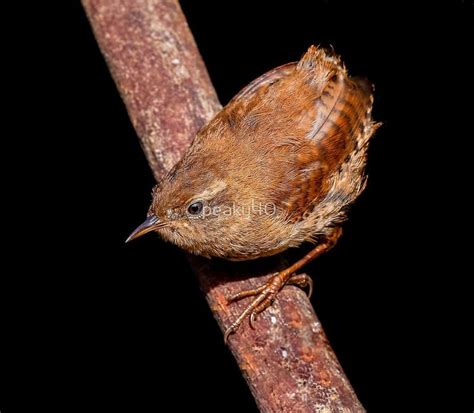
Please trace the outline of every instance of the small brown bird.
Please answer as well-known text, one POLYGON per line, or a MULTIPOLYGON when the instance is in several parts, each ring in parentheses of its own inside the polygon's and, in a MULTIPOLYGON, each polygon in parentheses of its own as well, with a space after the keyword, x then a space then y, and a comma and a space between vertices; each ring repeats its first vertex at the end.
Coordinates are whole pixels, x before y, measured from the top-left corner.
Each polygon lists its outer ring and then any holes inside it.
POLYGON ((273 255, 308 241, 317 244, 312 251, 287 269, 278 273, 266 284, 255 290, 243 291, 228 300, 233 301, 250 296, 257 297, 227 330, 225 338, 236 329, 248 315, 253 322, 256 315, 269 306, 285 284, 311 285, 311 279, 295 274, 301 267, 333 246, 341 234, 340 225, 345 217, 345 211, 365 187, 364 169, 368 142, 378 125, 371 121, 372 87, 366 80, 350 78, 339 58, 312 45, 299 62, 287 64, 270 71, 247 86, 212 120, 200 130, 184 156, 153 191, 153 199, 146 221, 131 234, 127 241, 155 230, 165 239, 194 254, 231 260, 249 260, 273 255))

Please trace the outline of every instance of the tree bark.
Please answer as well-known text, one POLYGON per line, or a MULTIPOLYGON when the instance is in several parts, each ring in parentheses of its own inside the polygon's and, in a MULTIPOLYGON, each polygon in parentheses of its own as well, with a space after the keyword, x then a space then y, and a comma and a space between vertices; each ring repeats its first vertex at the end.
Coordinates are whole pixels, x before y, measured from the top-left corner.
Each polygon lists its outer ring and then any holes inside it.
MULTIPOLYGON (((98 42, 124 101, 154 175, 158 181, 181 157, 199 129, 217 113, 221 107, 184 16, 176 0, 83 0, 83 4, 98 42)), ((239 365, 261 412, 365 412, 340 365, 304 292, 295 287, 285 287, 274 304, 257 318, 255 331, 245 324, 229 339, 229 346, 239 365)), ((239 264, 189 257, 211 309, 223 332, 246 306, 247 300, 227 306, 226 297, 240 290, 252 288, 266 281, 272 273, 283 267, 283 260, 279 258, 239 264)))

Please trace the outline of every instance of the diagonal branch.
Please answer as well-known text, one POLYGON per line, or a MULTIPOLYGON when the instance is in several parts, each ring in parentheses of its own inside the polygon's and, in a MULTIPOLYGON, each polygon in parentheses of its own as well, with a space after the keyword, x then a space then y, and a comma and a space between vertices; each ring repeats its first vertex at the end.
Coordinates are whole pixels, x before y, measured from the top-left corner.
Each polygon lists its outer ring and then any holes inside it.
MULTIPOLYGON (((176 0, 82 0, 100 47, 107 61, 156 179, 160 179, 180 158, 197 132, 221 107, 184 16, 176 0)), ((279 294, 277 302, 259 317, 254 331, 244 325, 230 340, 230 347, 259 407, 262 412, 364 412, 363 408, 357 399, 330 346, 309 301, 301 290, 289 286, 279 294)), ((225 264, 196 257, 189 258, 214 315, 223 331, 245 307, 246 301, 228 306, 225 297, 238 291, 259 285, 282 266, 282 260, 277 258, 259 263, 225 264)))

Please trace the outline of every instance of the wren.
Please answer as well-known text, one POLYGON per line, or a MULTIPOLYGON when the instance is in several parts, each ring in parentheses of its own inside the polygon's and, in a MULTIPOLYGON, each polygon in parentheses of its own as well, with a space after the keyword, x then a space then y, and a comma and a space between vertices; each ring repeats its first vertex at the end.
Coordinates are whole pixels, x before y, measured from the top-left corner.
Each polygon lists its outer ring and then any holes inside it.
POLYGON ((251 296, 255 299, 226 331, 225 340, 248 316, 252 324, 256 315, 272 304, 279 291, 286 285, 312 286, 311 278, 296 273, 301 267, 332 247, 340 235, 347 208, 364 189, 366 181, 364 171, 368 143, 378 125, 372 121, 373 87, 365 79, 350 78, 340 58, 318 47, 311 46, 300 61, 275 68, 251 83, 233 98, 211 121, 199 131, 185 155, 153 190, 153 198, 146 221, 129 236, 128 241, 151 231, 157 231, 162 238, 194 254, 231 260, 250 260, 273 255, 308 241, 316 245, 312 251, 288 268, 274 275, 269 282, 254 290, 243 291, 229 298, 229 302, 251 296))

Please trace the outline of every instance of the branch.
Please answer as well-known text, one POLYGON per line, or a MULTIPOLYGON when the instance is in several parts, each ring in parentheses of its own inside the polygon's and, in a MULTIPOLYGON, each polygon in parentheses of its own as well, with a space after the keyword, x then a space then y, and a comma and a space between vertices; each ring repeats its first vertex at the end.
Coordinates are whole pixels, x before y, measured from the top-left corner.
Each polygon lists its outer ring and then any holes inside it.
MULTIPOLYGON (((120 92, 157 181, 179 160, 197 132, 221 107, 184 16, 176 0, 83 0, 83 4, 99 44, 120 92)), ((363 408, 357 399, 330 346, 309 301, 303 291, 293 287, 285 287, 273 306, 259 316, 254 331, 245 324, 229 340, 229 344, 261 412, 340 412, 364 412, 363 408)), ((222 331, 234 320, 245 307, 246 301, 228 306, 225 297, 242 289, 248 289, 258 285, 283 266, 281 258, 239 264, 189 257, 211 309, 222 331)))

